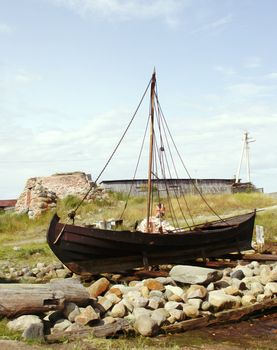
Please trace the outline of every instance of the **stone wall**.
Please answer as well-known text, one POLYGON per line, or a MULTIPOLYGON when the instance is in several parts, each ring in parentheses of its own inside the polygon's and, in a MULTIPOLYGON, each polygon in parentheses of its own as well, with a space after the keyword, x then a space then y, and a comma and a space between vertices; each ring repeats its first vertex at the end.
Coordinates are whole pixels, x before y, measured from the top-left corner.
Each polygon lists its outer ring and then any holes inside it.
POLYGON ((39 215, 44 211, 56 207, 56 203, 58 198, 62 199, 69 195, 73 195, 82 198, 87 192, 92 184, 90 175, 88 175, 82 172, 75 172, 71 173, 55 174, 48 177, 36 177, 28 179, 23 192, 18 199, 15 209, 17 213, 28 213, 29 217, 35 217, 39 215))

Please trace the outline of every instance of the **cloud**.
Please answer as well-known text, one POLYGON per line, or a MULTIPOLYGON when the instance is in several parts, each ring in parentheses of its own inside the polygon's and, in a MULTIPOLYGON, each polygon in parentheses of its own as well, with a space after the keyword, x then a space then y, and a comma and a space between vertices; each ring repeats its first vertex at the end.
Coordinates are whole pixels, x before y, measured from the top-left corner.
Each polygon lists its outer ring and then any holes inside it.
POLYGON ((277 79, 277 72, 273 72, 268 74, 264 77, 267 79, 273 79, 271 80, 276 79, 277 79))
POLYGON ((205 24, 196 29, 191 32, 193 33, 197 33, 205 31, 209 31, 217 30, 221 29, 232 22, 233 18, 233 16, 232 14, 228 14, 228 15, 205 24))
POLYGON ((39 75, 34 73, 28 72, 22 69, 19 69, 15 76, 15 80, 18 82, 27 83, 34 81, 38 81, 42 80, 42 77, 39 75))
POLYGON ((1 23, 0 21, 0 34, 9 34, 13 32, 13 28, 5 23, 1 23))
POLYGON ((175 28, 178 22, 177 18, 178 12, 189 0, 139 0, 141 1, 133 0, 48 0, 56 5, 65 7, 76 12, 80 15, 85 16, 90 15, 97 16, 101 18, 108 18, 114 20, 125 20, 127 21, 137 19, 142 20, 146 20, 158 18, 163 18, 168 25, 175 28))
POLYGON ((244 68, 250 69, 257 68, 261 66, 261 60, 260 58, 256 56, 251 56, 253 57, 248 57, 245 61, 244 66, 243 64, 244 68))
POLYGON ((252 83, 237 83, 239 84, 234 84, 227 87, 226 90, 235 95, 238 95, 242 97, 251 97, 259 95, 259 96, 264 95, 262 96, 268 95, 271 89, 271 87, 252 83))
POLYGON ((233 68, 229 67, 226 67, 218 65, 216 66, 214 66, 214 70, 221 73, 226 76, 231 76, 235 74, 236 73, 233 68))

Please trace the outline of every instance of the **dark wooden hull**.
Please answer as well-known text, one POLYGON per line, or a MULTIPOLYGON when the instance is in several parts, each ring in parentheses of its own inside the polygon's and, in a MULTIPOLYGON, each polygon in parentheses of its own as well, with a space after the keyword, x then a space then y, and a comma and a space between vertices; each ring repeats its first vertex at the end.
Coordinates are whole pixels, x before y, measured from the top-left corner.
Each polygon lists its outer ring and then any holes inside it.
POLYGON ((178 264, 201 257, 219 257, 225 254, 251 249, 251 245, 255 216, 255 212, 228 218, 228 223, 216 222, 205 227, 183 232, 163 234, 154 234, 126 231, 116 231, 82 227, 60 223, 57 215, 53 216, 47 235, 47 241, 54 254, 74 273, 83 275, 107 272, 118 272, 147 265, 172 264, 178 264))

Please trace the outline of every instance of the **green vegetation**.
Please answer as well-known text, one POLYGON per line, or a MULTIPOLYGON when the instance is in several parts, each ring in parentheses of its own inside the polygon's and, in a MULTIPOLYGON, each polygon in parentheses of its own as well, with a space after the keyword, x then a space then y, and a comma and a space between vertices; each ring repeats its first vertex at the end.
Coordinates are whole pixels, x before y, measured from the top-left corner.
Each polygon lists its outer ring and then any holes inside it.
POLYGON ((265 230, 265 234, 266 240, 271 241, 277 241, 277 210, 269 210, 271 211, 258 212, 256 220, 256 224, 264 226, 265 230))
MULTIPOLYGON (((20 215, 9 212, 0 214, 0 260, 4 260, 23 265, 26 264, 34 264, 39 261, 43 261, 48 263, 57 261, 55 257, 50 250, 45 240, 46 231, 52 216, 53 212, 49 211, 37 219, 30 220, 27 215, 20 215)), ((258 193, 242 193, 233 195, 227 194, 210 195, 205 197, 210 206, 220 215, 234 215, 240 212, 250 211, 256 208, 261 208, 271 206, 277 204, 277 200, 266 195, 258 193)), ((112 193, 104 200, 85 202, 79 209, 76 216, 76 224, 91 224, 100 220, 108 220, 112 218, 116 219, 120 217, 123 211, 127 196, 119 193, 112 193)), ((124 227, 132 227, 136 221, 144 218, 146 210, 146 201, 144 197, 131 197, 124 213, 124 227)), ((262 211, 258 213, 256 223, 264 226, 265 230, 266 240, 277 241, 277 209, 268 211, 262 211)), ((189 195, 186 199, 191 214, 203 222, 207 219, 216 219, 208 207, 199 196, 193 195, 189 195)), ((58 214, 64 221, 67 217, 67 214, 75 208, 80 203, 79 199, 73 196, 70 196, 58 202, 58 214)), ((186 203, 183 198, 179 198, 179 202, 185 215, 188 216, 188 209, 186 203)), ((179 205, 177 201, 173 199, 172 206, 177 210, 179 205)), ((164 201, 167 211, 170 205, 164 201)))
POLYGON ((4 317, 1 321, 0 319, 0 339, 19 340, 21 339, 22 332, 18 332, 12 331, 8 329, 7 324, 9 320, 5 318, 4 317))

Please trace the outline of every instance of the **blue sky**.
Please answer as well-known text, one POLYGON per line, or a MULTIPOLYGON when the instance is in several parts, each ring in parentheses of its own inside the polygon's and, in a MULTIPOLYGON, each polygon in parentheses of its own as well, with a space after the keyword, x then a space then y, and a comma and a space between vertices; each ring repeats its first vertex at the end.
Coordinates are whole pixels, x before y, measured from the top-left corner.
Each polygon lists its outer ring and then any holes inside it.
MULTIPOLYGON (((277 173, 277 122, 277 68, 276 45, 277 23, 276 18, 277 2, 273 0, 261 1, 253 0, 18 0, 1 0, 0 5, 0 180, 0 199, 18 197, 28 177, 52 175, 53 173, 79 170, 91 173, 93 178, 97 176, 129 120, 135 108, 155 66, 157 73, 160 101, 181 153, 192 177, 207 178, 232 178, 236 172, 241 150, 243 132, 248 131, 257 142, 251 144, 251 173, 252 181, 267 192, 277 191, 276 177, 277 173)), ((139 134, 147 114, 147 105, 130 135, 102 179, 125 178, 132 177, 140 141, 139 134)), ((240 176, 246 180, 244 168, 240 176)), ((145 177, 142 168, 139 175, 145 177)))

